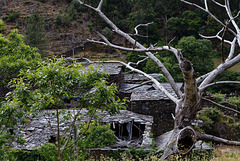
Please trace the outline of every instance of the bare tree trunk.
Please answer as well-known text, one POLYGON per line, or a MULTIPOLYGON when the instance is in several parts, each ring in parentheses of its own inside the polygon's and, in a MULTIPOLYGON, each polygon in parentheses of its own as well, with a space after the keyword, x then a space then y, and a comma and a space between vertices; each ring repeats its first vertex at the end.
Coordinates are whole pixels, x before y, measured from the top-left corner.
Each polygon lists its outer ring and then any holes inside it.
POLYGON ((164 160, 169 156, 172 154, 181 153, 182 153, 180 149, 183 148, 184 153, 189 152, 194 145, 196 139, 196 135, 194 129, 190 127, 184 127, 187 126, 183 124, 185 119, 186 120, 190 121, 190 120, 195 118, 198 110, 200 107, 200 96, 199 94, 197 85, 195 75, 191 62, 183 59, 179 66, 183 74, 184 80, 184 94, 180 100, 176 105, 175 113, 174 128, 172 135, 169 140, 164 152, 163 157, 162 155, 161 159, 164 160), (184 138, 180 142, 179 138, 184 138), (185 132, 186 130, 192 132, 185 132), (188 144, 190 143, 191 145, 188 144))
POLYGON ((59 123, 60 125, 59 115, 59 111, 57 107, 56 111, 57 119, 57 141, 58 155, 58 160, 61 161, 62 161, 61 154, 61 150, 60 135, 60 130, 59 123))

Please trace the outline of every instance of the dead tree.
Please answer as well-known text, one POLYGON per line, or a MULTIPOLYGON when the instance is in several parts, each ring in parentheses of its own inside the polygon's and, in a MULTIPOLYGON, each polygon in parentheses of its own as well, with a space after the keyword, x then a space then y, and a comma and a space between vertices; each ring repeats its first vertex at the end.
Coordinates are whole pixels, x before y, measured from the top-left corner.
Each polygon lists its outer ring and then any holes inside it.
POLYGON ((216 77, 229 68, 240 62, 240 53, 236 53, 236 46, 240 47, 240 29, 234 19, 239 15, 240 11, 237 16, 233 17, 230 9, 229 0, 225 0, 224 4, 211 0, 219 6, 225 8, 227 14, 229 18, 228 22, 229 26, 227 28, 226 24, 221 21, 210 12, 208 8, 208 4, 207 0, 204 0, 204 7, 198 5, 184 0, 180 0, 185 3, 196 7, 206 12, 207 13, 222 26, 222 30, 218 32, 215 36, 201 36, 204 38, 216 38, 225 43, 229 44, 231 48, 226 59, 217 67, 212 71, 202 76, 197 78, 191 62, 187 60, 182 56, 181 49, 174 48, 169 45, 160 47, 152 46, 147 48, 138 42, 134 37, 138 36, 138 27, 148 25, 152 23, 138 25, 135 29, 136 33, 133 35, 126 33, 120 29, 101 11, 103 0, 101 0, 96 8, 87 4, 80 0, 78 0, 80 4, 85 6, 96 12, 112 29, 114 32, 128 40, 135 48, 130 48, 116 45, 108 41, 105 36, 99 33, 97 34, 101 37, 102 41, 94 40, 89 40, 89 41, 106 45, 120 50, 136 52, 146 52, 146 59, 152 59, 159 67, 171 85, 176 95, 174 96, 167 91, 162 85, 161 83, 146 73, 131 66, 134 63, 126 63, 118 61, 114 61, 123 64, 127 68, 135 72, 140 73, 147 77, 151 81, 167 96, 176 104, 174 120, 174 128, 170 136, 162 157, 162 160, 166 159, 169 155, 179 153, 186 153, 191 150, 196 140, 200 139, 217 141, 222 143, 238 145, 240 144, 240 142, 232 141, 227 140, 202 133, 198 133, 190 126, 183 125, 184 120, 190 120, 195 119, 198 111, 202 109, 200 103, 202 99, 202 95, 205 89, 216 84, 227 83, 240 83, 239 81, 232 81, 216 82, 212 83, 216 77), (183 92, 178 88, 172 76, 160 60, 156 58, 152 52, 156 52, 157 51, 169 51, 175 55, 184 78, 184 88, 183 92), (224 28, 233 35, 233 40, 227 40, 219 36, 220 33, 224 32, 224 28))

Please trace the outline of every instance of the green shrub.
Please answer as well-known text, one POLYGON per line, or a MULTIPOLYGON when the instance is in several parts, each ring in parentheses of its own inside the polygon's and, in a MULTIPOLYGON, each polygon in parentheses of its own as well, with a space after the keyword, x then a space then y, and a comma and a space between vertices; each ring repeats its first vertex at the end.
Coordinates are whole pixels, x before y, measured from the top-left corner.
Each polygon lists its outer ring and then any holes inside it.
POLYGON ((99 125, 101 126, 97 126, 90 129, 90 134, 86 137, 86 141, 85 143, 87 148, 102 148, 107 146, 115 144, 116 138, 113 131, 110 129, 109 125, 99 125))
POLYGON ((16 20, 16 19, 20 17, 20 11, 10 11, 10 12, 5 18, 8 20, 6 21, 12 22, 16 20))
POLYGON ((113 36, 112 38, 113 34, 113 31, 107 27, 105 27, 102 31, 102 33, 106 36, 109 41, 113 41, 112 40, 113 36))
POLYGON ((215 97, 217 103, 221 103, 220 104, 226 101, 226 94, 216 93, 212 95, 214 96, 212 97, 215 97))
POLYGON ((27 151, 29 150, 19 150, 14 152, 16 153, 14 154, 18 161, 34 161, 39 160, 40 156, 37 150, 27 151))
POLYGON ((57 148, 54 144, 50 143, 46 143, 43 145, 38 149, 37 150, 37 151, 40 156, 40 160, 45 161, 57 161, 58 151, 57 153, 57 148))
POLYGON ((62 25, 63 24, 61 15, 58 14, 55 20, 55 23, 58 25, 62 25))
POLYGON ((239 111, 240 107, 240 97, 233 96, 235 97, 229 97, 227 100, 228 103, 231 103, 237 105, 237 108, 239 111))
POLYGON ((224 117, 222 113, 222 112, 215 108, 208 108, 204 109, 204 111, 200 114, 200 118, 203 118, 204 116, 208 118, 214 122, 220 122, 223 118, 224 117))

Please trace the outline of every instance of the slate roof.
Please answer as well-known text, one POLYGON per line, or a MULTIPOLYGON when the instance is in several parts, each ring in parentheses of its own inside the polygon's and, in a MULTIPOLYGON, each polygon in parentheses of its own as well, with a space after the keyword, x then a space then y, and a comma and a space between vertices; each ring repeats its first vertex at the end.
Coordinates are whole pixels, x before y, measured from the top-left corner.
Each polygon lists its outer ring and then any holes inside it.
POLYGON ((135 91, 144 91, 151 90, 153 87, 155 90, 155 86, 151 85, 145 85, 129 90, 125 90, 136 86, 139 84, 124 83, 121 83, 119 86, 119 92, 126 93, 131 93, 135 91))
MULTIPOLYGON (((19 135, 23 135, 23 139, 27 142, 22 145, 15 142, 13 144, 13 149, 18 149, 16 150, 24 149, 31 150, 39 147, 50 140, 54 135, 52 131, 48 125, 48 121, 50 121, 53 129, 57 132, 57 120, 55 114, 55 110, 50 110, 46 111, 43 111, 29 121, 29 124, 25 126, 18 126, 18 129, 13 131, 19 135)), ((134 122, 138 122, 142 124, 144 124, 150 128, 153 122, 153 117, 151 116, 138 114, 125 110, 120 110, 120 114, 119 114, 112 116, 110 115, 106 112, 97 111, 98 114, 102 116, 100 122, 107 123, 117 122, 121 124, 134 120, 134 122)), ((60 124, 60 133, 63 134, 65 128, 69 127, 70 123, 73 120, 71 119, 68 121, 61 121, 60 124)), ((85 122, 89 121, 89 117, 87 115, 88 110, 84 109, 81 112, 82 116, 84 116, 81 120, 76 123, 77 125, 81 122, 85 122)), ((59 115, 61 119, 64 115, 65 117, 67 113, 69 113, 73 114, 77 112, 76 110, 66 110, 66 114, 59 115)))
MULTIPOLYGON (((160 89, 159 91, 155 85, 152 86, 156 89, 158 90, 137 90, 132 92, 131 97, 131 101, 142 101, 147 100, 145 101, 154 100, 169 100, 169 99, 160 89)), ((176 96, 175 93, 169 83, 162 83, 162 84, 168 92, 170 92, 172 95, 176 96)), ((182 84, 183 83, 177 83, 178 88, 181 88, 182 84)))
MULTIPOLYGON (((116 75, 120 74, 122 70, 122 66, 121 64, 113 63, 109 63, 99 64, 95 63, 94 65, 93 63, 94 67, 99 68, 104 72, 105 72, 110 75, 116 75)), ((84 65, 82 62, 82 66, 83 65, 85 69, 88 69, 89 65, 92 65, 88 63, 84 63, 84 65)))
MULTIPOLYGON (((141 74, 135 73, 133 74, 124 74, 124 82, 132 82, 141 81, 145 81, 149 80, 148 78, 141 74)), ((162 74, 156 73, 151 73, 153 74, 148 74, 158 80, 160 76, 164 76, 162 74)))

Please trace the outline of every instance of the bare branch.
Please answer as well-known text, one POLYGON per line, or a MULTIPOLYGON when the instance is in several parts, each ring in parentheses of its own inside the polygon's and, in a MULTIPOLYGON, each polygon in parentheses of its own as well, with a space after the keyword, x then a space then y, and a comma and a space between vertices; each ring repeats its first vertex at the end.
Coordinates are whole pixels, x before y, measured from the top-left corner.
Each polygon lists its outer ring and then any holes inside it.
MULTIPOLYGON (((141 44, 134 39, 128 34, 119 29, 109 18, 105 16, 105 15, 102 11, 98 10, 97 9, 93 7, 89 7, 91 9, 97 12, 98 15, 118 34, 121 36, 122 36, 132 44, 135 45, 136 43, 136 47, 140 49, 145 49, 143 50, 147 49, 141 44)), ((173 78, 169 72, 160 60, 155 57, 151 52, 146 52, 146 55, 156 63, 159 67, 168 80, 171 86, 177 95, 178 97, 182 96, 182 92, 180 90, 177 86, 176 83, 173 78)), ((176 50, 171 50, 171 52, 173 52, 176 56, 178 60, 179 58, 179 52, 176 50)), ((85 4, 82 1, 78 0, 81 4, 85 4)), ((89 5, 84 5, 88 7, 89 5)))
POLYGON ((225 8, 225 5, 222 4, 214 0, 211 1, 218 5, 224 8, 225 8))
MULTIPOLYGON (((201 34, 199 34, 202 38, 209 39, 217 38, 218 39, 221 41, 222 41, 222 37, 219 36, 219 35, 223 30, 224 32, 224 27, 214 36, 205 36, 201 34)), ((225 40, 224 39, 224 43, 227 43, 231 45, 231 41, 225 40)))
POLYGON ((231 44, 230 52, 229 53, 228 58, 224 61, 227 62, 229 61, 233 58, 235 49, 236 41, 236 39, 237 41, 236 36, 231 44))
POLYGON ((99 3, 98 8, 97 6, 97 10, 101 10, 102 4, 103 4, 103 0, 101 0, 99 3))
POLYGON ((238 35, 240 34, 240 31, 238 26, 234 19, 234 16, 233 18, 232 13, 230 7, 229 0, 225 0, 225 8, 227 13, 229 17, 231 22, 236 30, 238 35))
POLYGON ((224 46, 224 42, 226 33, 228 29, 229 21, 227 21, 226 24, 226 26, 224 30, 222 35, 221 46, 221 50, 222 62, 224 62, 224 50, 223 52, 224 46))
POLYGON ((149 25, 154 23, 155 22, 150 22, 145 24, 141 24, 137 25, 134 29, 135 31, 135 35, 140 35, 138 33, 138 29, 137 28, 142 26, 146 26, 145 27, 149 25))
POLYGON ((132 64, 137 66, 139 64, 143 62, 149 58, 150 57, 146 57, 143 59, 138 61, 137 63, 129 62, 129 66, 130 65, 132 64))
MULTIPOLYGON (((109 42, 105 42, 94 40, 90 40, 88 39, 89 42, 97 43, 100 44, 112 47, 116 49, 122 50, 124 51, 139 52, 151 52, 166 51, 177 52, 177 49, 176 49, 172 47, 171 46, 170 50, 168 46, 156 47, 151 47, 143 49, 139 48, 130 48, 116 45, 109 42)), ((178 59, 179 61, 179 58, 178 59)))
POLYGON ((207 0, 204 0, 205 7, 206 11, 209 11, 208 7, 207 0))
POLYGON ((205 86, 214 80, 216 77, 217 76, 219 75, 227 69, 231 68, 232 67, 236 64, 240 62, 240 52, 239 54, 230 60, 224 63, 222 63, 216 68, 208 74, 208 75, 203 81, 199 87, 200 88, 204 87, 205 86))
POLYGON ((151 46, 148 48, 131 48, 120 46, 113 44, 112 43, 108 41, 106 37, 100 33, 97 34, 102 38, 104 42, 101 41, 91 40, 88 39, 89 42, 97 43, 100 44, 112 47, 116 49, 123 50, 123 51, 140 52, 152 52, 165 51, 169 51, 175 54, 175 55, 177 59, 179 63, 180 61, 180 56, 178 54, 179 50, 172 47, 169 48, 168 46, 156 47, 151 46))
POLYGON ((91 9, 95 10, 97 9, 87 4, 80 0, 77 1, 80 3, 80 4, 85 6, 91 9))
POLYGON ((142 86, 146 84, 152 83, 152 81, 147 81, 145 82, 144 82, 140 84, 130 88, 125 89, 124 91, 128 91, 142 86))
POLYGON ((201 76, 196 79, 197 84, 201 83, 210 73, 208 73, 206 74, 201 76))
MULTIPOLYGON (((185 3, 196 7, 204 11, 209 14, 212 18, 224 27, 226 27, 226 25, 212 14, 208 9, 209 8, 205 9, 202 7, 194 3, 189 2, 185 0, 180 0, 185 3)), ((231 29, 229 28, 228 30, 235 36, 237 36, 236 32, 235 32, 231 29)), ((206 6, 206 3, 205 4, 206 6)))
POLYGON ((240 111, 236 110, 226 106, 222 105, 211 100, 206 98, 202 97, 203 100, 210 102, 215 105, 221 108, 223 108, 229 111, 232 111, 238 114, 240 114, 240 111))
MULTIPOLYGON (((235 17, 232 18, 235 19, 239 16, 240 12, 239 10, 237 14, 235 17)), ((230 20, 231 20, 231 19, 230 18, 230 20)))
POLYGON ((176 36, 171 40, 169 41, 168 46, 169 50, 171 47, 170 46, 171 42, 173 42, 175 40, 176 36))
POLYGON ((197 137, 199 141, 200 140, 213 141, 226 144, 230 145, 234 145, 239 146, 240 144, 240 142, 236 141, 232 141, 218 137, 212 135, 201 133, 197 133, 197 137))
POLYGON ((207 85, 200 88, 198 89, 202 92, 206 89, 212 86, 220 84, 240 84, 240 81, 218 81, 220 82, 215 82, 207 85))
MULTIPOLYGON (((133 71, 141 74, 150 79, 150 81, 152 81, 157 87, 159 89, 170 99, 175 103, 176 103, 176 105, 179 100, 168 92, 162 85, 162 84, 155 79, 155 78, 144 72, 131 66, 130 65, 125 63, 121 61, 104 61, 101 63, 118 63, 123 65, 127 68, 133 71)), ((96 63, 98 62, 92 61, 92 63, 96 63)))

